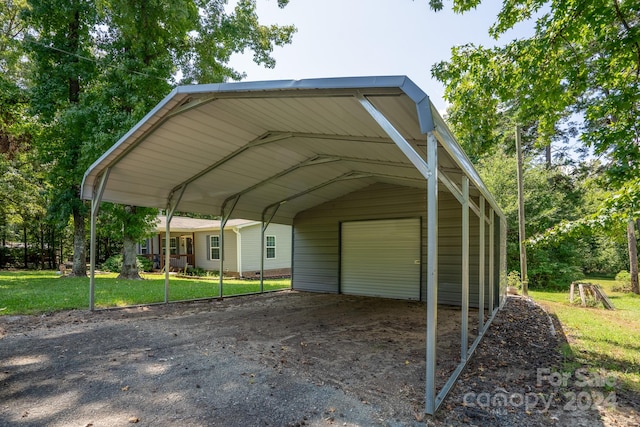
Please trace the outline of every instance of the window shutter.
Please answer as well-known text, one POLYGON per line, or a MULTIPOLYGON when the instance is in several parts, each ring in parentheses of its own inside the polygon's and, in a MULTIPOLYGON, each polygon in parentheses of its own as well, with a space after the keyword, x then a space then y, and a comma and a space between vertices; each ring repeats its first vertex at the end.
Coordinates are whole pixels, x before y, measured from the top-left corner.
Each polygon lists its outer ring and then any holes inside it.
POLYGON ((212 236, 208 235, 206 237, 206 258, 207 260, 211 260, 211 237, 212 236))

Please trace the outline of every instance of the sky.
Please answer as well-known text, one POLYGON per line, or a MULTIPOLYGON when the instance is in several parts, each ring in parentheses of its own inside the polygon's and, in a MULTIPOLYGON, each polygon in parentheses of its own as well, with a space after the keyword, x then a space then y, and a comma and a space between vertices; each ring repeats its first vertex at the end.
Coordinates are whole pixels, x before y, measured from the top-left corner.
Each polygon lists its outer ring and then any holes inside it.
POLYGON ((232 56, 230 65, 238 71, 246 73, 246 81, 385 75, 406 75, 428 94, 432 102, 441 113, 445 112, 444 87, 432 77, 430 71, 433 64, 449 59, 451 47, 468 43, 490 46, 504 43, 513 39, 531 35, 531 23, 522 24, 497 41, 488 36, 488 29, 495 20, 502 2, 497 0, 486 0, 476 9, 463 15, 457 15, 452 12, 450 1, 445 0, 445 9, 439 12, 432 11, 428 5, 428 0, 293 0, 283 9, 277 8, 277 0, 257 0, 257 13, 261 24, 295 25, 298 29, 291 44, 274 49, 273 56, 276 60, 275 69, 269 69, 253 64, 250 51, 232 56))

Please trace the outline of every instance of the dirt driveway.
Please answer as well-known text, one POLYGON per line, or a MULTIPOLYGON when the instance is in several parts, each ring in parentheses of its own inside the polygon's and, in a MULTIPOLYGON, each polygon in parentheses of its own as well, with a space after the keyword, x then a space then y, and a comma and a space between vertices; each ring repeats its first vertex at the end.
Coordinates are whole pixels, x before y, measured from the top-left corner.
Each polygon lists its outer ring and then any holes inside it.
MULTIPOLYGON (((493 372, 495 380, 505 387, 523 382, 522 365, 515 369, 500 361, 508 344, 501 335, 488 347, 478 347, 478 355, 435 418, 423 418, 424 401, 425 315, 423 303, 337 295, 285 292, 213 301, 176 304, 97 312, 73 311, 44 316, 0 316, 0 425, 65 426, 117 426, 133 424, 155 426, 372 426, 477 425, 558 425, 559 416, 537 411, 528 415, 523 408, 501 414, 490 408, 479 408, 464 402, 464 391, 498 387, 482 374, 487 368, 493 372)), ((558 363, 557 343, 547 336, 548 318, 537 311, 547 343, 532 335, 541 366, 558 363)), ((524 305, 515 301, 499 314, 496 331, 511 328, 509 317, 522 318, 524 305)), ((454 331, 459 314, 439 312, 439 326, 444 334, 454 331)), ((452 344, 440 338, 438 354, 443 366, 457 355, 446 353, 452 344)), ((586 411, 578 417, 589 425, 604 425, 598 411, 586 411)))

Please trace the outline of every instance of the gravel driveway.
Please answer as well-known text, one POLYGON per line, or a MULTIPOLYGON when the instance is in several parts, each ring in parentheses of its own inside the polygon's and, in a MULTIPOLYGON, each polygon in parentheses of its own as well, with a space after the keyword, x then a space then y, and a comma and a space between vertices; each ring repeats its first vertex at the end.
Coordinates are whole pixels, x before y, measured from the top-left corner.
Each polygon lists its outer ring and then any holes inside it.
MULTIPOLYGON (((526 414, 523 410, 503 415, 463 405, 462 392, 498 386, 482 374, 485 366, 494 366, 492 378, 506 387, 524 382, 496 355, 510 350, 503 336, 487 337, 492 347, 480 346, 470 366, 435 418, 424 418, 425 307, 423 303, 351 296, 302 293, 289 291, 214 301, 162 305, 95 312, 73 311, 41 316, 0 316, 0 425, 37 426, 119 426, 133 424, 149 426, 409 426, 440 425, 555 425, 558 418, 548 414, 526 414)), ((458 350, 454 344, 459 326, 459 310, 442 308, 439 314, 439 369, 454 365, 458 350)), ((546 342, 538 343, 539 337, 530 335, 543 367, 558 363, 557 343, 547 337, 548 316, 531 308, 533 315, 539 316, 546 342)), ((509 334, 510 318, 522 318, 527 305, 517 301, 498 314, 496 332, 509 334)), ((580 415, 591 425, 604 425, 596 410, 580 415)))

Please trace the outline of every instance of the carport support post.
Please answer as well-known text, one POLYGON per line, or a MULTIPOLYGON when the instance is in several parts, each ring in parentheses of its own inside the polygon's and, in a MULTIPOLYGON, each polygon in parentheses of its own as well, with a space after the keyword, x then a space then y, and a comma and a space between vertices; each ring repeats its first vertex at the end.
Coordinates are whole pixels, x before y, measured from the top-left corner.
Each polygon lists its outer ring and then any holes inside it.
POLYGON ((230 199, 225 200, 221 208, 220 238, 220 258, 219 285, 219 294, 218 298, 221 299, 223 298, 223 293, 224 257, 224 228, 226 224, 237 204, 240 198, 240 195, 238 195, 233 198, 233 203, 229 213, 225 213, 227 203, 230 199))
POLYGON ((492 208, 488 210, 490 215, 489 230, 489 312, 490 316, 493 313, 494 305, 495 272, 495 213, 492 208))
POLYGON ((167 211, 165 229, 165 263, 164 267, 165 271, 164 301, 165 305, 169 300, 169 281, 170 259, 170 224, 173 214, 168 208, 167 211))
POLYGON ((277 204, 274 209, 268 220, 265 221, 266 214, 269 207, 265 208, 262 213, 261 238, 261 252, 260 275, 260 293, 264 293, 264 283, 263 279, 264 275, 264 270, 265 248, 266 244, 265 239, 265 233, 267 228, 281 205, 282 204, 277 204))
POLYGON ((165 304, 169 302, 169 281, 170 259, 170 223, 177 207, 186 189, 186 184, 180 188, 177 198, 174 199, 175 192, 171 193, 167 202, 165 232, 165 263, 164 267, 165 271, 165 278, 164 301, 165 304))
POLYGON ((481 195, 479 199, 479 273, 479 277, 478 284, 479 282, 478 297, 478 332, 482 333, 484 325, 485 285, 485 262, 486 264, 485 255, 485 198, 481 195))
POLYGON ((506 301, 506 288, 507 274, 506 276, 507 264, 506 254, 507 248, 507 240, 506 236, 507 232, 507 227, 506 220, 501 219, 500 224, 500 258, 499 269, 500 285, 500 289, 504 289, 504 291, 501 295, 501 300, 500 306, 501 308, 506 301))
POLYGON ((461 311, 461 363, 466 362, 468 349, 468 323, 469 301, 469 179, 465 175, 462 179, 462 194, 463 198, 462 209, 462 270, 461 311))
POLYGON ((437 327, 437 306, 438 266, 438 169, 437 150, 438 142, 433 132, 428 132, 427 137, 427 163, 431 174, 427 180, 427 259, 426 324, 426 366, 425 399, 425 413, 432 415, 436 412, 436 391, 435 382, 437 327))
POLYGON ((97 217, 107 180, 110 172, 110 167, 101 176, 98 187, 94 187, 94 193, 91 201, 90 246, 90 278, 89 301, 89 307, 90 311, 93 311, 95 306, 95 276, 96 254, 96 229, 97 217))

